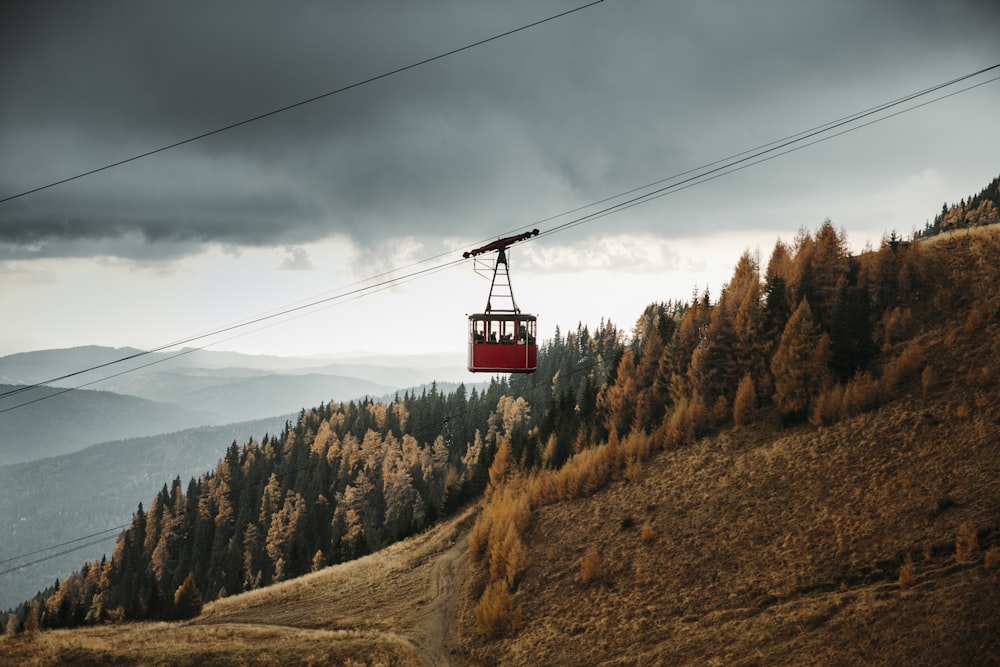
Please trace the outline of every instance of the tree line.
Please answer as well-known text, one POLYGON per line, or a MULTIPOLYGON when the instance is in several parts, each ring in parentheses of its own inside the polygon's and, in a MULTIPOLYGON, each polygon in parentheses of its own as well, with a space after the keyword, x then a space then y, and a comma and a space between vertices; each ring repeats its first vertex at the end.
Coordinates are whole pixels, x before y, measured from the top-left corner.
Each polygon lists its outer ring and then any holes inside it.
POLYGON ((980 193, 961 199, 958 203, 950 205, 946 202, 942 205, 942 209, 933 220, 926 223, 924 229, 918 232, 916 236, 926 238, 945 232, 953 232, 959 229, 966 229, 1000 223, 1000 177, 996 177, 980 193))

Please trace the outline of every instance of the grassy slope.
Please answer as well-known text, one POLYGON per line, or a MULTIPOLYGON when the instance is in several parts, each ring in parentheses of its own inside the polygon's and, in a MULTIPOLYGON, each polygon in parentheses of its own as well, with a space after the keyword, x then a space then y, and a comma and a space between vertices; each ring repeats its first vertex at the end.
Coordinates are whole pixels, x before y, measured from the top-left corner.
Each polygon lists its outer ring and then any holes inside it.
POLYGON ((964 521, 981 530, 980 545, 998 542, 1000 443, 979 437, 982 427, 996 428, 996 413, 929 426, 920 406, 893 406, 826 430, 805 429, 776 438, 766 429, 749 429, 717 436, 688 449, 664 453, 653 460, 636 482, 619 481, 593 497, 539 509, 527 537, 532 562, 518 590, 524 626, 514 637, 476 646, 470 655, 476 661, 515 664, 560 664, 571 657, 576 664, 916 664, 980 664, 988 657, 1000 662, 1000 584, 997 573, 983 570, 981 548, 968 565, 953 562, 955 536, 964 521), (580 575, 580 558, 591 547, 601 556, 601 578, 585 586, 580 575), (911 554, 918 574, 915 584, 903 590, 897 583, 904 555, 911 554), (643 541, 641 525, 648 521, 654 536, 643 541), (939 501, 946 498, 955 504, 939 511, 939 501))

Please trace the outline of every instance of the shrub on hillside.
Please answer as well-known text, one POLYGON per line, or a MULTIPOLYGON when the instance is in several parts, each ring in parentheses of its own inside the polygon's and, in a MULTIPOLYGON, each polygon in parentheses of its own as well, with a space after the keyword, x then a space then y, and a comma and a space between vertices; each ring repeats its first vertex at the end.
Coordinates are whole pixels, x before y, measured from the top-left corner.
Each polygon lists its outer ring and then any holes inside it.
POLYGON ((488 584, 479 601, 474 607, 475 625, 476 633, 487 638, 497 638, 511 633, 517 630, 521 622, 521 613, 504 581, 496 581, 488 584))
POLYGON ((523 544, 521 536, 526 528, 531 515, 529 492, 518 484, 509 483, 501 485, 487 502, 474 523, 469 536, 469 552, 475 562, 484 562, 491 581, 503 580, 511 586, 527 566, 527 551, 523 544))
POLYGON ((1000 549, 995 545, 993 545, 985 552, 983 565, 984 569, 991 571, 996 569, 1000 564, 1000 549))
POLYGON ((174 597, 175 611, 177 618, 182 619, 192 618, 198 616, 201 612, 203 605, 203 601, 202 594, 194 579, 193 573, 189 572, 181 585, 177 590, 174 597))
POLYGON ((884 351, 889 349, 893 343, 900 341, 911 333, 913 322, 912 311, 908 308, 897 306, 883 314, 876 329, 875 336, 877 341, 881 343, 884 351))
POLYGON ((30 638, 37 634, 39 630, 39 608, 37 600, 31 600, 28 605, 21 629, 21 635, 30 638))
POLYGON ((924 368, 921 374, 921 383, 924 399, 928 396, 930 390, 938 384, 939 380, 937 372, 932 365, 928 364, 924 368))
POLYGON ((665 421, 664 444, 676 446, 690 443, 708 431, 711 422, 712 414, 705 404, 697 390, 690 398, 681 398, 675 405, 675 409, 665 421))
POLYGON ((509 586, 513 587, 521 573, 527 568, 528 560, 527 550, 524 545, 517 527, 512 523, 508 523, 506 532, 500 540, 491 541, 489 548, 490 556, 490 580, 504 579, 509 586))
POLYGON ((899 356, 891 361, 886 367, 882 375, 884 389, 887 393, 906 382, 915 379, 924 365, 924 353, 919 343, 915 340, 910 342, 899 356))
POLYGON ((814 401, 810 415, 809 422, 815 426, 823 426, 830 425, 840 420, 843 415, 843 409, 845 390, 844 385, 836 384, 826 391, 822 392, 814 401))
POLYGON ((955 561, 958 563, 966 563, 971 561, 974 552, 978 545, 977 535, 969 523, 963 523, 960 527, 955 542, 955 561))
POLYGON ((900 588, 906 588, 912 585, 916 582, 916 568, 912 560, 911 556, 907 554, 901 567, 899 577, 897 581, 900 588))
POLYGON ((648 520, 643 523, 640 534, 642 541, 647 543, 652 541, 656 535, 655 531, 650 522, 648 520))
POLYGON ((602 577, 602 567, 599 555, 595 548, 589 548, 581 560, 580 571, 581 579, 586 586, 602 577))
POLYGON ((881 403, 881 390, 879 382, 868 372, 857 372, 851 379, 845 389, 843 403, 843 416, 852 416, 875 409, 881 403))

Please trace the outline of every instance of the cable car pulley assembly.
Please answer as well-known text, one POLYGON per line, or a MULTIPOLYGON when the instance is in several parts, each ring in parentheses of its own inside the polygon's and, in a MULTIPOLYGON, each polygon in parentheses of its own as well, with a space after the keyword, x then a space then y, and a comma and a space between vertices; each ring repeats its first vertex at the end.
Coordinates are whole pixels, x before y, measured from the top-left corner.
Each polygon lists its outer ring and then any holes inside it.
POLYGON ((484 312, 468 316, 469 326, 468 370, 472 372, 513 373, 530 373, 535 371, 537 366, 537 316, 522 313, 515 302, 510 280, 507 248, 512 244, 538 235, 539 231, 535 229, 529 232, 500 239, 462 254, 464 258, 474 257, 474 270, 485 275, 492 269, 491 287, 484 312), (493 251, 497 253, 491 268, 480 256, 493 251), (494 306, 498 301, 501 307, 494 306))

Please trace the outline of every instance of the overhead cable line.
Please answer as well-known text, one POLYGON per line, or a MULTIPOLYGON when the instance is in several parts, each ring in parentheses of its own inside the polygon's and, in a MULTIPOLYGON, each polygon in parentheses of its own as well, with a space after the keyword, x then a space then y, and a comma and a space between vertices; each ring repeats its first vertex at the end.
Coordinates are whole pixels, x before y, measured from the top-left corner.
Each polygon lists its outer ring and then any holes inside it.
MULTIPOLYGON (((108 535, 94 541, 67 549, 60 552, 39 558, 29 562, 0 571, 0 576, 10 574, 31 566, 39 564, 55 558, 103 543, 112 537, 118 537, 114 535, 108 535)), ((116 529, 109 529, 108 533, 116 529)))
POLYGON ((1000 80, 1000 76, 953 92, 853 127, 849 127, 831 135, 822 137, 801 145, 796 145, 780 152, 763 156, 767 151, 751 157, 761 157, 755 160, 741 164, 736 162, 724 166, 717 170, 702 173, 692 178, 647 194, 569 222, 553 230, 549 230, 541 234, 553 233, 607 216, 701 184, 721 177, 777 158, 855 131, 972 89, 1000 80))
POLYGON ((382 73, 300 101, 182 140, 66 178, 0 199, 2 203, 104 171, 194 142, 272 116, 390 77, 506 37, 561 18, 603 2, 603 0, 595 0, 589 3, 521 26, 390 71, 382 73))
MULTIPOLYGON (((856 126, 851 124, 1000 67, 999 63, 875 106, 761 145, 674 175, 538 221, 535 225, 562 217, 690 174, 694 175, 545 230, 537 237, 548 236, 627 209, 693 186, 853 131, 995 81, 1000 77, 987 80, 856 126), (827 133, 838 128, 847 128, 832 134, 827 133), (821 137, 812 142, 800 143, 815 137, 821 137)), ((174 347, 207 338, 351 296, 356 298, 381 289, 459 264, 465 260, 459 259, 363 287, 226 326, 206 333, 200 334, 47 380, 0 393, 0 399, 9 396, 174 347)), ((75 387, 0 410, 0 414, 39 401, 79 388, 75 387)), ((83 385, 87 386, 131 371, 127 370, 83 385)), ((449 254, 440 254, 407 266, 415 266, 449 254)), ((393 269, 371 279, 389 275, 402 269, 393 269)), ((201 349, 181 351, 176 357, 201 349)), ((351 284, 363 284, 371 278, 351 284)))
MULTIPOLYGON (((694 185, 732 172, 856 130, 899 115, 1000 79, 996 77, 859 125, 853 126, 817 140, 797 146, 801 142, 819 136, 919 98, 1000 67, 1000 63, 868 109, 787 137, 764 144, 756 148, 682 172, 676 175, 624 193, 629 194, 690 174, 694 175, 595 212, 542 231, 539 237, 550 235, 585 223, 597 218, 658 198, 677 190, 686 189, 679 187, 687 184, 694 185), (778 153, 766 159, 753 160, 772 153, 778 153), (790 147, 794 147, 782 152, 777 152, 790 147), (714 174, 718 175, 711 178, 705 178, 714 174)), ((617 195, 601 201, 609 201, 623 195, 617 195)))
MULTIPOLYGON (((100 531, 78 538, 26 553, 0 560, 0 565, 50 551, 51 550, 94 538, 99 536, 103 536, 102 541, 112 536, 106 534, 121 530, 123 528, 128 527, 129 524, 124 524, 100 531)), ((0 571, 0 576, 9 572, 6 571, 0 571)), ((89 544, 77 548, 83 548, 93 545, 89 544)), ((20 566, 23 567, 28 564, 20 566)))
MULTIPOLYGON (((652 187, 708 168, 763 149, 776 144, 807 138, 803 136, 825 131, 843 123, 859 119, 866 114, 877 112, 898 104, 904 103, 982 74, 1000 67, 999 63, 930 87, 833 120, 786 136, 699 166, 657 180, 604 198, 514 229, 499 235, 500 236, 540 225, 572 214, 652 187)), ((947 97, 991 82, 997 79, 986 81, 943 97, 947 97)))

